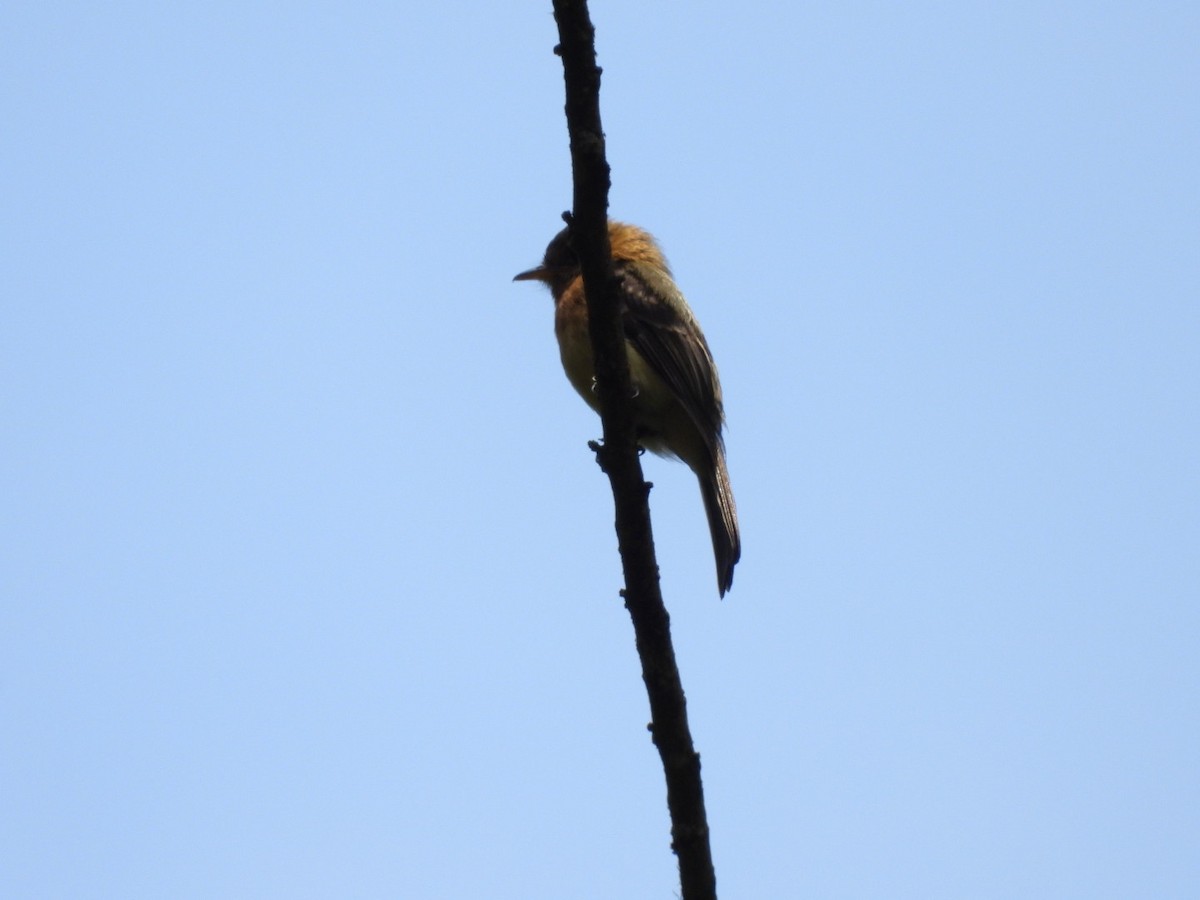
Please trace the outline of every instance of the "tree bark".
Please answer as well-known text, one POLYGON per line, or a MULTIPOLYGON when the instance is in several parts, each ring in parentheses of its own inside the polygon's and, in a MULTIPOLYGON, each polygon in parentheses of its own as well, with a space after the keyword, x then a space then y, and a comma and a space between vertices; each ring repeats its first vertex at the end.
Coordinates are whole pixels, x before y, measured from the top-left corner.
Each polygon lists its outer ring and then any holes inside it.
POLYGON ((572 214, 565 214, 582 267, 603 431, 603 445, 592 445, 602 470, 609 476, 614 497, 616 526, 625 582, 624 601, 631 617, 651 713, 650 731, 664 768, 672 830, 672 848, 678 859, 683 900, 716 900, 716 888, 698 754, 694 748, 687 717, 686 701, 671 640, 669 617, 661 595, 648 503, 650 485, 644 480, 637 447, 630 375, 607 230, 609 175, 599 104, 600 69, 596 65, 594 31, 585 0, 552 0, 561 43, 555 49, 563 60, 574 189, 572 214))

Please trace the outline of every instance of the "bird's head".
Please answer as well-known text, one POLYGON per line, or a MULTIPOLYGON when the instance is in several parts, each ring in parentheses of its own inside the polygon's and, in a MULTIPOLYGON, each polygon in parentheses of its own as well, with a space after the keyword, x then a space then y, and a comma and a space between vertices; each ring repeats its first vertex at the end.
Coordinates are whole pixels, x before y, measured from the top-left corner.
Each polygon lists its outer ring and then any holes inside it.
POLYGON ((552 240, 547 247, 542 262, 539 266, 522 272, 514 276, 514 281, 536 280, 546 284, 557 299, 568 286, 581 272, 579 260, 570 242, 569 228, 563 228, 552 240))
MULTIPOLYGON (((515 275, 513 281, 536 280, 547 284, 554 296, 558 298, 581 272, 579 259, 571 243, 569 228, 563 228, 552 240, 547 247, 541 265, 515 275)), ((609 220, 608 227, 611 255, 614 263, 638 263, 652 266, 670 275, 666 260, 653 237, 646 231, 636 226, 609 220)))

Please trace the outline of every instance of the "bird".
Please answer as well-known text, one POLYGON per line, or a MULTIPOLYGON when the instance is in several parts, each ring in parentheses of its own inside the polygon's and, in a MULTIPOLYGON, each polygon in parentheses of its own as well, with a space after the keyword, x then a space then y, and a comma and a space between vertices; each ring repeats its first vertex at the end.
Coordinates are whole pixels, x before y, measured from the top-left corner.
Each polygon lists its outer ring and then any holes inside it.
MULTIPOLYGON (((725 418, 722 392, 714 359, 696 318, 676 284, 660 246, 650 233, 634 225, 608 220, 608 230, 614 274, 618 282, 619 309, 633 385, 633 404, 639 445, 661 456, 682 460, 697 475, 712 539, 719 595, 723 598, 732 585, 734 568, 742 552, 737 513, 727 467, 723 433, 725 418)), ((539 281, 548 287, 555 303, 555 331, 563 367, 572 386, 595 411, 599 412, 588 323, 587 304, 579 259, 573 247, 569 226, 558 233, 547 246, 541 265, 515 275, 514 281, 539 281)))

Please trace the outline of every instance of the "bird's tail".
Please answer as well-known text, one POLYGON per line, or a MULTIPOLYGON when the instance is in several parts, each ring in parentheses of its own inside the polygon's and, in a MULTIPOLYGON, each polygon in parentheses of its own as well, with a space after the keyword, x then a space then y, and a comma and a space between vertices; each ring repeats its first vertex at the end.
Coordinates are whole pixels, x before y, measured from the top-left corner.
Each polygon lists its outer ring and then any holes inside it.
POLYGON ((736 508, 722 448, 718 447, 711 471, 699 476, 701 491, 710 528, 717 571, 718 588, 722 597, 731 587, 734 567, 740 558, 741 548, 736 508))

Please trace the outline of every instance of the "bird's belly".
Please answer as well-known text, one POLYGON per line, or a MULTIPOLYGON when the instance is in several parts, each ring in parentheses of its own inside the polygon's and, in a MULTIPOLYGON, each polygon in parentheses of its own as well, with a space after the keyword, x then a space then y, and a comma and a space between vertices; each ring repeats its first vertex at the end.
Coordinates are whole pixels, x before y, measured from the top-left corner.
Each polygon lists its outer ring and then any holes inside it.
POLYGON ((594 367, 592 350, 585 320, 579 325, 574 320, 564 324, 560 320, 557 334, 562 364, 569 381, 576 390, 593 409, 599 411, 598 401, 594 389, 594 367))
MULTIPOLYGON (((639 432, 639 443, 647 449, 659 455, 674 457, 679 454, 667 442, 662 433, 664 423, 685 414, 666 384, 633 347, 626 343, 632 385, 635 393, 634 410, 639 432)), ((560 356, 565 373, 573 387, 596 412, 600 411, 598 394, 595 389, 593 355, 587 329, 568 326, 559 330, 560 356)))

